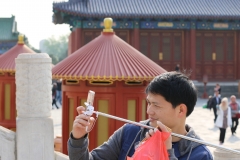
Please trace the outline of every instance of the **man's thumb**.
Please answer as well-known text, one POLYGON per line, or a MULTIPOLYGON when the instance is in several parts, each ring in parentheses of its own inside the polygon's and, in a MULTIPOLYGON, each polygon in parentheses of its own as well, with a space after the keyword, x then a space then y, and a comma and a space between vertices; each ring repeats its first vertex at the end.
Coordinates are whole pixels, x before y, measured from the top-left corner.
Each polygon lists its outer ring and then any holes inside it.
POLYGON ((95 122, 95 118, 91 117, 90 116, 89 123, 90 123, 89 128, 93 129, 91 128, 94 127, 95 122))

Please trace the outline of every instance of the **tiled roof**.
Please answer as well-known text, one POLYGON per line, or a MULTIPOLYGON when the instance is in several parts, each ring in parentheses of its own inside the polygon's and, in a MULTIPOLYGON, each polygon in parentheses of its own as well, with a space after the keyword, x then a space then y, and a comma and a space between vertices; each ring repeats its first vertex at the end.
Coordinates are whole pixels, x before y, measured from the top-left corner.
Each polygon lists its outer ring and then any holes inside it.
POLYGON ((147 57, 131 46, 124 41, 113 33, 103 33, 102 34, 84 46, 79 49, 62 61, 56 65, 52 70, 52 75, 54 79, 64 79, 77 80, 110 81, 116 81, 114 80, 123 81, 142 81, 146 80, 147 81, 152 80, 156 76, 167 71, 161 67, 147 57))
POLYGON ((74 1, 53 3, 53 8, 55 12, 58 11, 72 15, 76 15, 82 17, 102 18, 106 17, 119 18, 172 18, 209 19, 240 19, 240 0, 76 0, 74 1))
POLYGON ((24 44, 17 44, 9 50, 7 52, 0 56, 0 72, 15 72, 15 57, 16 59, 18 55, 22 53, 31 53, 35 54, 35 52, 29 48, 29 47, 24 44))
POLYGON ((10 17, 12 18, 0 18, 0 41, 4 41, 15 40, 17 41, 18 37, 18 33, 19 34, 17 30, 17 24, 15 20, 15 16, 10 17))

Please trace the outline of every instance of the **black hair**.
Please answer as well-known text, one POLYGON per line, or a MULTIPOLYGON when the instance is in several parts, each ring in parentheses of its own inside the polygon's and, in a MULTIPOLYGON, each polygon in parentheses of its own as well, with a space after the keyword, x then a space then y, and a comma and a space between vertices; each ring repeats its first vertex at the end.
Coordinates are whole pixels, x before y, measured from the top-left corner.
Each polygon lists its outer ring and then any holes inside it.
POLYGON ((164 97, 166 101, 167 101, 172 104, 173 108, 175 108, 180 104, 185 104, 187 107, 187 115, 185 116, 189 116, 192 112, 196 104, 197 98, 197 91, 193 83, 185 74, 178 72, 173 71, 175 72, 167 72, 160 75, 154 78, 148 85, 146 89, 146 93, 158 94, 164 97))

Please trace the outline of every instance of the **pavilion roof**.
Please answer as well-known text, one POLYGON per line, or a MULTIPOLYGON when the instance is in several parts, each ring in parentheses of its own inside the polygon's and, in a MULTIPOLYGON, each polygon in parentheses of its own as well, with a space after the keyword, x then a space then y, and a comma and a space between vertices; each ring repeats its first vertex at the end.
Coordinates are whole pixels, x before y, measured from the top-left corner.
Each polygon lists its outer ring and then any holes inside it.
POLYGON ((219 19, 223 20, 228 19, 240 20, 240 0, 70 0, 67 2, 57 2, 53 3, 53 9, 54 13, 60 12, 63 13, 84 18, 102 18, 106 17, 119 18, 132 18, 130 19, 139 18, 153 18, 157 19, 161 18, 168 19, 180 19, 178 18, 187 19, 219 19))
POLYGON ((22 53, 35 53, 34 51, 29 48, 29 47, 25 45, 23 40, 23 36, 20 35, 19 38, 19 40, 17 44, 9 50, 0 56, 0 72, 15 72, 15 57, 16 59, 18 55, 22 53))
POLYGON ((129 81, 135 81, 152 80, 156 76, 167 71, 161 67, 144 55, 114 34, 114 32, 107 32, 103 31, 100 36, 99 36, 84 46, 79 49, 62 61, 56 65, 52 70, 53 78, 56 79, 77 80, 110 81, 120 80, 129 81))

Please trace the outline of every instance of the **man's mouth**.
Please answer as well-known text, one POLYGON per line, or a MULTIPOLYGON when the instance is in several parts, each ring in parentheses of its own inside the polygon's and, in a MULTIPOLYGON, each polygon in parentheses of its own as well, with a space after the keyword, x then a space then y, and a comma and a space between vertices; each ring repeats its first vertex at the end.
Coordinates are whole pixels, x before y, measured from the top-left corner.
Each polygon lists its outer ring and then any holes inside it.
POLYGON ((152 122, 153 121, 157 121, 158 119, 150 117, 149 116, 149 120, 152 122))

